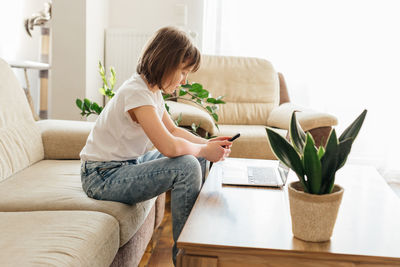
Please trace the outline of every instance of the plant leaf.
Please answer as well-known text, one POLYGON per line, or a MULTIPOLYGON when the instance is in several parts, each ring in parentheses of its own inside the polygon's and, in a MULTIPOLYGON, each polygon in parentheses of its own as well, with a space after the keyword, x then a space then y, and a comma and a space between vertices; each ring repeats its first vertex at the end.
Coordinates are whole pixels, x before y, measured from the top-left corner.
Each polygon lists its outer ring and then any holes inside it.
POLYGON ((320 146, 318 150, 318 155, 319 161, 325 153, 325 150, 323 146, 320 146))
POLYGON ((354 139, 353 138, 349 138, 345 140, 339 143, 339 144, 338 163, 336 169, 337 170, 338 170, 343 167, 351 150, 352 144, 354 141, 354 139))
POLYGON ((182 120, 182 114, 181 112, 176 120, 177 125, 179 125, 179 124, 182 120))
POLYGON ((350 152, 354 139, 353 138, 349 138, 339 143, 337 147, 337 154, 336 158, 337 162, 335 169, 331 174, 328 182, 326 186, 326 191, 324 192, 328 194, 331 193, 334 186, 335 178, 336 171, 343 167, 347 159, 347 157, 350 152))
POLYGON ((197 129, 200 127, 194 123, 192 123, 191 128, 193 132, 197 132, 197 129))
POLYGON ((310 133, 307 133, 306 138, 306 142, 304 148, 304 155, 303 160, 304 166, 304 170, 307 177, 308 184, 310 188, 310 193, 315 194, 319 194, 321 189, 322 180, 321 169, 321 163, 318 157, 318 153, 313 139, 310 133))
POLYGON ((95 102, 93 102, 91 106, 91 109, 95 111, 99 116, 101 111, 101 110, 99 105, 95 102))
POLYGON ((106 96, 106 90, 104 88, 100 88, 99 91, 102 95, 106 96))
POLYGON ((208 91, 203 89, 203 90, 198 93, 198 97, 203 98, 207 98, 209 96, 209 92, 208 91))
POLYGON ((164 100, 166 100, 171 97, 173 96, 170 94, 164 94, 163 97, 164 100))
POLYGON ((83 103, 81 99, 76 99, 76 104, 80 110, 83 110, 83 103))
POLYGON ((344 141, 345 139, 352 138, 353 140, 356 138, 363 123, 367 113, 367 110, 364 110, 355 120, 351 125, 346 128, 339 138, 339 141, 344 141))
POLYGON ((191 89, 190 87, 189 91, 198 93, 202 92, 203 88, 204 87, 200 84, 198 83, 194 83, 191 85, 191 89))
POLYGON ((213 98, 208 98, 207 97, 206 102, 214 104, 217 104, 217 100, 213 98))
MULTIPOLYGON (((219 119, 217 114, 215 113, 213 113, 211 114, 214 120, 214 121, 218 122, 218 118, 219 119)), ((217 127, 218 129, 218 126, 217 127)))
POLYGON ((181 85, 181 87, 186 88, 191 88, 192 86, 193 85, 186 83, 188 84, 181 85))
POLYGON ((179 96, 183 96, 187 94, 188 93, 185 89, 181 88, 180 88, 179 92, 179 96))
POLYGON ((322 177, 322 181, 321 194, 329 193, 329 187, 333 180, 334 183, 335 174, 337 169, 339 149, 338 146, 338 142, 335 129, 333 129, 330 134, 326 145, 325 152, 321 159, 322 177))
POLYGON ((92 102, 91 105, 91 107, 92 109, 98 107, 98 104, 96 102, 92 102))
POLYGON ((115 84, 115 76, 111 75, 109 78, 109 88, 112 90, 115 84))
POLYGON ((225 96, 219 96, 215 99, 215 103, 213 104, 225 104, 225 102, 221 99, 225 96))
POLYGON ((296 118, 296 111, 293 111, 289 128, 290 137, 294 148, 296 149, 298 153, 302 154, 303 152, 306 139, 306 135, 305 133, 302 129, 296 118))
POLYGON ((110 82, 110 89, 113 90, 116 80, 116 73, 114 68, 112 67, 110 67, 111 76, 109 80, 110 82))
POLYGON ((86 109, 84 110, 90 110, 91 105, 91 101, 89 99, 85 98, 84 101, 84 105, 82 106, 86 109))
POLYGON ((273 152, 276 157, 285 165, 293 170, 297 175, 304 188, 305 192, 309 192, 309 188, 304 178, 304 172, 301 160, 298 153, 296 151, 289 143, 287 140, 270 128, 268 126, 266 129, 268 138, 273 152))
POLYGON ((100 60, 98 66, 100 75, 103 81, 104 86, 106 86, 107 85, 107 81, 105 75, 105 70, 101 62, 100 60))
POLYGON ((98 63, 98 67, 100 75, 103 76, 104 76, 105 72, 104 68, 100 60, 98 63))

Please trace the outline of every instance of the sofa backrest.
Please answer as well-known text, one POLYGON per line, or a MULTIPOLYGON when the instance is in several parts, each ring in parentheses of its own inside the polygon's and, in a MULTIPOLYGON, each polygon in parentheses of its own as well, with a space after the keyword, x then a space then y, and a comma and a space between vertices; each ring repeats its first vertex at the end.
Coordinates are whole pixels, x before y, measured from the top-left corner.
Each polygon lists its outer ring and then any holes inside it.
POLYGON ((237 124, 266 125, 270 111, 279 104, 279 81, 278 76, 272 65, 269 61, 260 58, 217 56, 203 55, 201 59, 201 65, 198 71, 189 75, 189 82, 197 82, 203 85, 204 88, 211 92, 213 97, 222 96, 226 104, 220 105, 217 113, 219 117, 219 124, 237 124))
POLYGON ((10 67, 4 60, 0 59, 0 182, 13 174, 44 158, 42 139, 40 131, 34 120, 32 113, 24 92, 10 67))

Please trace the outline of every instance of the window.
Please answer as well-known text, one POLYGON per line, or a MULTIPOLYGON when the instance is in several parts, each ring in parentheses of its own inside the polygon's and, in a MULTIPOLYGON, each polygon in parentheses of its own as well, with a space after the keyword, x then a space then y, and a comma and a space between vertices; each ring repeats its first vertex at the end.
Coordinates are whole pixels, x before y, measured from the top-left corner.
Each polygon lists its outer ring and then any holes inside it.
POLYGON ((400 128, 400 117, 397 110, 399 100, 400 80, 400 27, 399 4, 397 0, 251 0, 244 1, 233 0, 205 0, 203 43, 203 53, 224 55, 261 57, 270 61, 278 72, 282 72, 286 78, 292 102, 330 113, 338 117, 340 123, 336 128, 340 134, 365 107, 369 113, 350 154, 349 162, 373 164, 387 177, 396 176, 400 181, 400 142, 396 141, 400 128))

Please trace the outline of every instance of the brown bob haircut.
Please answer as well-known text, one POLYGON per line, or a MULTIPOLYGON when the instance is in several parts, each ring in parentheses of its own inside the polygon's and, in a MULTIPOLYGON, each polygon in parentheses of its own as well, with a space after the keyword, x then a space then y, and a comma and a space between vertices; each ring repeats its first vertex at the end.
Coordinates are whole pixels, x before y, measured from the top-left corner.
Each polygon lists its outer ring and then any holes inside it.
POLYGON ((137 73, 143 75, 151 86, 157 85, 161 90, 166 78, 173 74, 179 67, 181 63, 185 64, 185 68, 193 67, 193 72, 197 71, 200 65, 200 58, 201 58, 199 50, 195 47, 185 32, 173 27, 165 27, 158 30, 148 42, 144 49, 140 58, 136 69, 137 73))

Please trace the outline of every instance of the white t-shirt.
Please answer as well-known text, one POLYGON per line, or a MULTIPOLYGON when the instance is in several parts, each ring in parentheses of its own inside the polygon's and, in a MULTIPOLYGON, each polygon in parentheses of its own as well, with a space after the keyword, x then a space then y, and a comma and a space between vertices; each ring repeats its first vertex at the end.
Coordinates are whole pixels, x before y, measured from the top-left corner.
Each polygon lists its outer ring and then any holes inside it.
POLYGON ((94 126, 89 135, 85 146, 82 150, 80 154, 81 159, 85 161, 121 161, 133 159, 144 154, 153 148, 152 143, 138 123, 133 121, 128 112, 128 110, 141 106, 147 105, 151 105, 155 107, 158 115, 161 120, 165 110, 164 101, 160 90, 154 93, 148 89, 146 84, 139 74, 134 74, 131 78, 126 81, 117 91, 113 98, 109 101, 97 119, 94 126))

